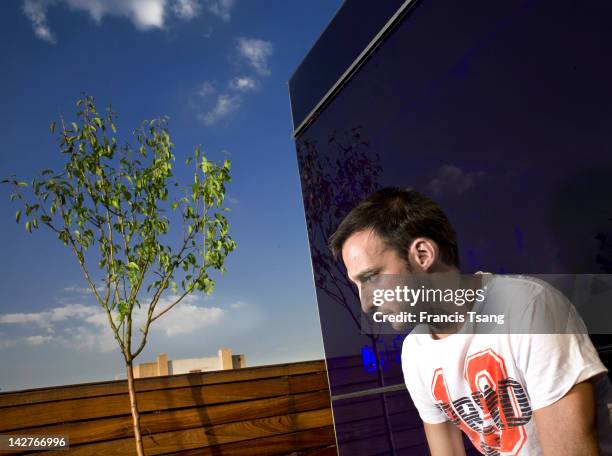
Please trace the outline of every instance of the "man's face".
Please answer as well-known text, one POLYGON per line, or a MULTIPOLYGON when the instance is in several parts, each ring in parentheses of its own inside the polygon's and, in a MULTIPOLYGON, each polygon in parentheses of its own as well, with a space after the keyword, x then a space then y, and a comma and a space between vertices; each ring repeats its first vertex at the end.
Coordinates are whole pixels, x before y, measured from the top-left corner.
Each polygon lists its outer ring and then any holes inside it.
MULTIPOLYGON (((381 275, 405 275, 409 272, 406 263, 395 251, 386 247, 380 237, 371 230, 365 230, 354 233, 346 241, 342 249, 342 256, 349 278, 357 287, 361 296, 361 287, 372 281, 376 281, 381 275)), ((375 310, 388 314, 394 314, 402 311, 396 302, 387 302, 375 310)), ((368 314, 373 308, 373 304, 364 299, 362 303, 362 310, 368 314)), ((397 330, 402 329, 403 325, 399 323, 392 326, 397 330)))

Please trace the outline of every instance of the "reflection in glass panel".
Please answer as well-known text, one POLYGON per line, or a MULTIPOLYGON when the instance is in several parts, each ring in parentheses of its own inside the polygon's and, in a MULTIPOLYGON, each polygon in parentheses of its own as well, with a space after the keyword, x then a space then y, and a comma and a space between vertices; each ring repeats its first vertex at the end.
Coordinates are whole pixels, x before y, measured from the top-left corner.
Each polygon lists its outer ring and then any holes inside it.
MULTIPOLYGON (((502 273, 612 273, 612 84, 612 31, 608 21, 612 14, 612 3, 602 0, 580 3, 568 0, 513 0, 458 2, 451 0, 420 1, 313 123, 296 138, 298 161, 340 454, 427 454, 422 425, 403 385, 400 357, 401 335, 361 335, 358 293, 345 276, 343 265, 331 257, 326 241, 344 215, 365 196, 381 186, 411 186, 435 199, 444 209, 458 233, 462 272, 487 271, 502 273)), ((609 336, 593 337, 597 346, 610 344, 609 336)), ((602 352, 602 359, 610 366, 609 356, 602 352)))

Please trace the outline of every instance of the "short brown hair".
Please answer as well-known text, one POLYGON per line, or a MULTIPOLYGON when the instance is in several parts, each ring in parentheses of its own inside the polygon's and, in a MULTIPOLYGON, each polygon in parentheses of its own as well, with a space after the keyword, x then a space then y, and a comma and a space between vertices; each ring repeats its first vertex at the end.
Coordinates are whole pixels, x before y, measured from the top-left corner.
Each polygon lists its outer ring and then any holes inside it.
POLYGON ((459 260, 456 234, 446 215, 436 203, 424 195, 411 188, 388 187, 382 189, 367 197, 347 214, 329 240, 329 245, 336 259, 340 257, 343 246, 346 241, 352 234, 367 229, 372 229, 388 247, 394 250, 406 261, 408 260, 408 250, 414 240, 419 237, 425 237, 435 242, 439 249, 441 258, 447 265, 459 266, 459 260))

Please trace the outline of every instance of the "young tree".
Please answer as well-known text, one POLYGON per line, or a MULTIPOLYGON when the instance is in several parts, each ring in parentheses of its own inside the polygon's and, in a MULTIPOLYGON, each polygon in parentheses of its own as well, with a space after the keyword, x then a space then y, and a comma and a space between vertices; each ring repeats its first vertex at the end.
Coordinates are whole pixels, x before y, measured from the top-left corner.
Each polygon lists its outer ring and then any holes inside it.
MULTIPOLYGON (((208 160, 198 147, 186 163, 194 165, 193 182, 183 196, 176 193, 181 190, 173 175, 173 146, 164 119, 145 121, 141 127, 133 132, 137 146, 119 146, 116 136, 116 114, 109 108, 104 115, 98 114, 92 96, 85 96, 77 101, 77 121, 68 125, 61 118, 60 149, 65 161, 62 171, 43 170, 29 185, 13 178, 3 181, 13 185, 12 200, 20 201, 23 209, 16 212, 16 222, 25 219, 25 227, 29 232, 42 226, 50 228, 62 243, 71 249, 95 298, 106 314, 108 323, 125 361, 137 455, 144 455, 138 407, 134 384, 133 361, 145 348, 151 325, 194 291, 212 292, 214 285, 213 271, 225 272, 225 257, 237 247, 229 234, 228 221, 223 214, 226 183, 230 181, 230 162, 217 163, 208 160), (176 246, 171 245, 170 224, 182 220, 182 238, 176 246), (139 336, 135 335, 137 310, 145 315, 139 336), (21 191, 29 187, 31 192, 27 198, 21 191), (169 299, 164 299, 165 307, 159 301, 167 292, 169 299)), ((51 132, 55 131, 55 123, 51 123, 51 132)))

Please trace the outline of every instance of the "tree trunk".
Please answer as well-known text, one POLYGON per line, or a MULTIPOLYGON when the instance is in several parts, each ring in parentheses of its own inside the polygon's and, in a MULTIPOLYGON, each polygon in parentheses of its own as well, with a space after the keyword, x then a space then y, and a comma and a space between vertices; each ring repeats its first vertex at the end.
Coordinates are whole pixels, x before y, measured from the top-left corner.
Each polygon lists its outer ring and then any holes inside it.
POLYGON ((133 362, 131 361, 126 361, 126 365, 128 384, 128 388, 130 400, 132 419, 133 417, 133 424, 135 441, 137 454, 139 456, 145 456, 140 426, 140 417, 138 409, 133 372, 133 362))
MULTIPOLYGON (((384 392, 380 394, 382 401, 383 416, 387 432, 387 439, 392 456, 397 456, 393 434, 393 430, 391 425, 389 409, 385 393, 384 392)), ((378 382, 381 387, 385 387, 385 382, 381 362, 380 355, 377 344, 377 338, 371 335, 369 336, 374 353, 376 365, 378 382)))

